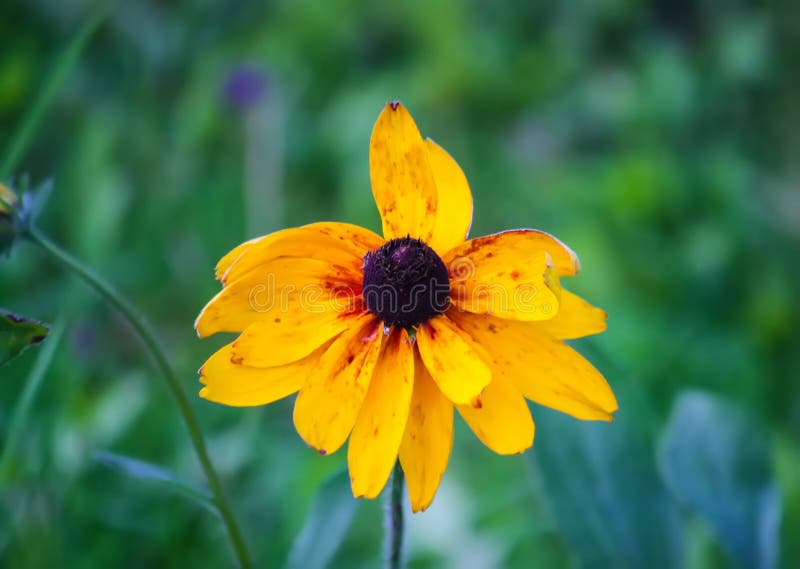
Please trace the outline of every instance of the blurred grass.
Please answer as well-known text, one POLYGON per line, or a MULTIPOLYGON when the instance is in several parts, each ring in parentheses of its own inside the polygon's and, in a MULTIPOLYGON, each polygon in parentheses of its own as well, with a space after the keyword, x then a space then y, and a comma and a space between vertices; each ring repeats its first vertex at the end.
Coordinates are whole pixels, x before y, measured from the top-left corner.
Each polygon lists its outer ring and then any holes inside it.
POLYGON ((103 20, 105 14, 102 12, 90 18, 86 22, 76 33, 74 37, 65 48, 38 94, 14 132, 14 136, 7 142, 7 148, 0 163, 0 179, 6 179, 10 177, 30 144, 50 105, 70 70, 74 67, 83 50, 94 32, 103 20))
MULTIPOLYGON (((744 409, 768 430, 785 499, 780 567, 800 566, 794 531, 800 524, 796 478, 800 465, 800 354, 797 348, 800 220, 800 81, 796 72, 800 41, 794 4, 643 3, 460 3, 432 0, 382 6, 365 2, 123 3, 115 6, 55 95, 52 107, 13 174, 30 173, 34 183, 53 175, 57 185, 41 225, 121 287, 157 326, 189 390, 199 388, 194 371, 223 339, 197 341, 191 321, 216 288, 211 272, 216 259, 246 237, 246 158, 264 151, 252 130, 253 109, 238 108, 223 94, 227 77, 244 62, 263 71, 267 91, 255 109, 279 112, 284 136, 281 158, 282 218, 265 210, 264 221, 288 226, 330 218, 380 228, 368 182, 367 145, 372 122, 387 99, 402 99, 427 134, 445 147, 463 166, 475 194, 474 235, 528 225, 554 233, 580 253, 584 272, 567 286, 609 311, 609 330, 585 350, 618 390, 638 393, 619 413, 650 438, 661 433, 677 395, 689 387, 716 393, 744 409)), ((122 477, 91 460, 93 450, 104 449, 156 463, 194 484, 202 481, 167 392, 149 380, 150 367, 125 325, 89 294, 69 286, 59 271, 24 243, 0 267, 0 306, 50 322, 66 310, 68 330, 28 419, 13 467, 18 476, 2 494, 1 560, 11 567, 229 564, 222 528, 185 499, 122 477)), ((566 567, 579 555, 558 522, 541 470, 524 458, 491 455, 459 422, 452 462, 433 508, 411 519, 410 566, 566 567)), ((320 484, 344 464, 343 452, 323 459, 306 448, 292 430, 290 401, 259 409, 227 409, 196 400, 210 444, 260 564, 282 565, 320 484)), ((13 1, 0 4, 0 31, 7 47, 0 54, 0 149, 6 149, 70 38, 86 19, 91 4, 77 0, 61 5, 13 1)), ((374 567, 381 554, 380 503, 362 503, 333 566, 374 567)), ((37 353, 31 352, 0 371, 0 433, 6 441, 12 411, 37 353)), ((686 516, 685 530, 695 567, 729 566, 710 531, 696 516, 686 516)), ((563 421, 551 429, 545 411, 533 409, 542 419, 530 457, 545 460, 538 444, 588 429, 601 439, 614 429, 563 421)))

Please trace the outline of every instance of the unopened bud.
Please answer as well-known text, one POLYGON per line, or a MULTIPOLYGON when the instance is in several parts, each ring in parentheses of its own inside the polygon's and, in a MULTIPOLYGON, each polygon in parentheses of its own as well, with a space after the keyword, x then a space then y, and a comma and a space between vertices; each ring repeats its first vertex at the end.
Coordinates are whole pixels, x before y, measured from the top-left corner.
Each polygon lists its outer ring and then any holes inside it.
POLYGON ((11 190, 4 185, 0 183, 0 256, 9 251, 14 240, 17 230, 17 224, 13 211, 17 206, 19 202, 17 195, 11 190))
POLYGON ((0 184, 0 216, 5 215, 10 217, 11 208, 15 207, 18 202, 16 194, 11 190, 1 183, 0 184))

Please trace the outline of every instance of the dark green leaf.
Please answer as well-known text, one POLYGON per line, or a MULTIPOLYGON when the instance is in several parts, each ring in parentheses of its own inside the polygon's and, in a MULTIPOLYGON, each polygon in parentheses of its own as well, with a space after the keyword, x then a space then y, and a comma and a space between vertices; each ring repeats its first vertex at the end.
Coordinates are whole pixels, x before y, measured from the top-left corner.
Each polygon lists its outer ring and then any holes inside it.
POLYGON ((351 493, 349 476, 346 469, 329 478, 320 488, 308 514, 303 527, 294 542, 286 565, 287 569, 322 569, 328 565, 344 539, 352 521, 357 503, 351 493))
POLYGON ((532 453, 540 469, 544 489, 561 532, 575 554, 582 568, 625 568, 672 569, 684 566, 684 544, 680 515, 658 477, 652 444, 630 415, 625 415, 625 402, 621 401, 621 409, 614 423, 582 422, 549 410, 537 410, 537 440, 532 453))
POLYGON ((0 483, 7 480, 10 474, 13 461, 19 447, 22 436, 26 429, 26 422, 36 396, 53 361, 54 355, 64 332, 65 326, 63 317, 55 323, 50 333, 48 341, 42 349, 38 351, 35 361, 24 384, 22 392, 15 404, 13 409, 0 456, 0 483))
POLYGON ((218 510, 211 496, 178 478, 167 470, 163 468, 141 460, 105 451, 94 451, 93 458, 99 462, 135 478, 156 483, 195 501, 218 516, 218 510))
POLYGON ((49 332, 49 328, 43 324, 28 318, 22 317, 6 312, 0 312, 0 365, 4 364, 19 355, 30 346, 42 342, 49 332))
POLYGON ((723 549, 744 568, 769 569, 776 565, 781 511, 780 495, 771 467, 769 437, 765 429, 735 406, 712 395, 699 392, 689 392, 680 397, 674 408, 659 450, 659 467, 669 489, 712 528, 723 549))

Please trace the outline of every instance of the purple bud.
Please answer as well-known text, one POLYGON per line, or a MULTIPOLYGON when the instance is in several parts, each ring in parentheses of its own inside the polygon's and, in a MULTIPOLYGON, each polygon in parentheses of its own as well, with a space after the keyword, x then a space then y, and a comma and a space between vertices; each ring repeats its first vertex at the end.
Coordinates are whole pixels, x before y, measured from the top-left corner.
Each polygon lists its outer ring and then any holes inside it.
POLYGON ((245 111, 258 104, 264 96, 267 86, 267 79, 264 72, 254 64, 241 64, 231 70, 225 81, 223 92, 226 102, 235 109, 245 111))

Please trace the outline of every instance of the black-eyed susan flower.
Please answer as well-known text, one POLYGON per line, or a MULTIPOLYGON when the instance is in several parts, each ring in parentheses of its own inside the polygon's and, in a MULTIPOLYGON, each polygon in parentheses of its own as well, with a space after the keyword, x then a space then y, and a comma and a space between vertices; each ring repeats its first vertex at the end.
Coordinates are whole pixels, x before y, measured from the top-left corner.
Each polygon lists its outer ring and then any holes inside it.
POLYGON ((264 405, 298 392, 294 407, 294 425, 303 440, 322 454, 335 453, 349 438, 348 461, 354 496, 374 498, 381 492, 398 458, 406 476, 413 511, 424 510, 433 499, 449 459, 453 437, 454 407, 485 446, 500 454, 521 453, 533 444, 534 425, 526 399, 586 420, 610 420, 618 404, 602 374, 563 341, 601 332, 606 328, 606 314, 560 286, 560 278, 577 274, 578 258, 566 245, 540 230, 520 229, 467 240, 472 218, 472 196, 465 176, 454 160, 432 140, 423 138, 408 111, 398 103, 389 103, 378 118, 371 137, 369 160, 372 191, 382 219, 383 237, 346 223, 318 223, 281 231, 243 243, 222 258, 215 269, 223 288, 200 313, 195 326, 201 338, 219 332, 240 332, 238 338, 218 351, 201 367, 202 398, 233 406, 264 405))

